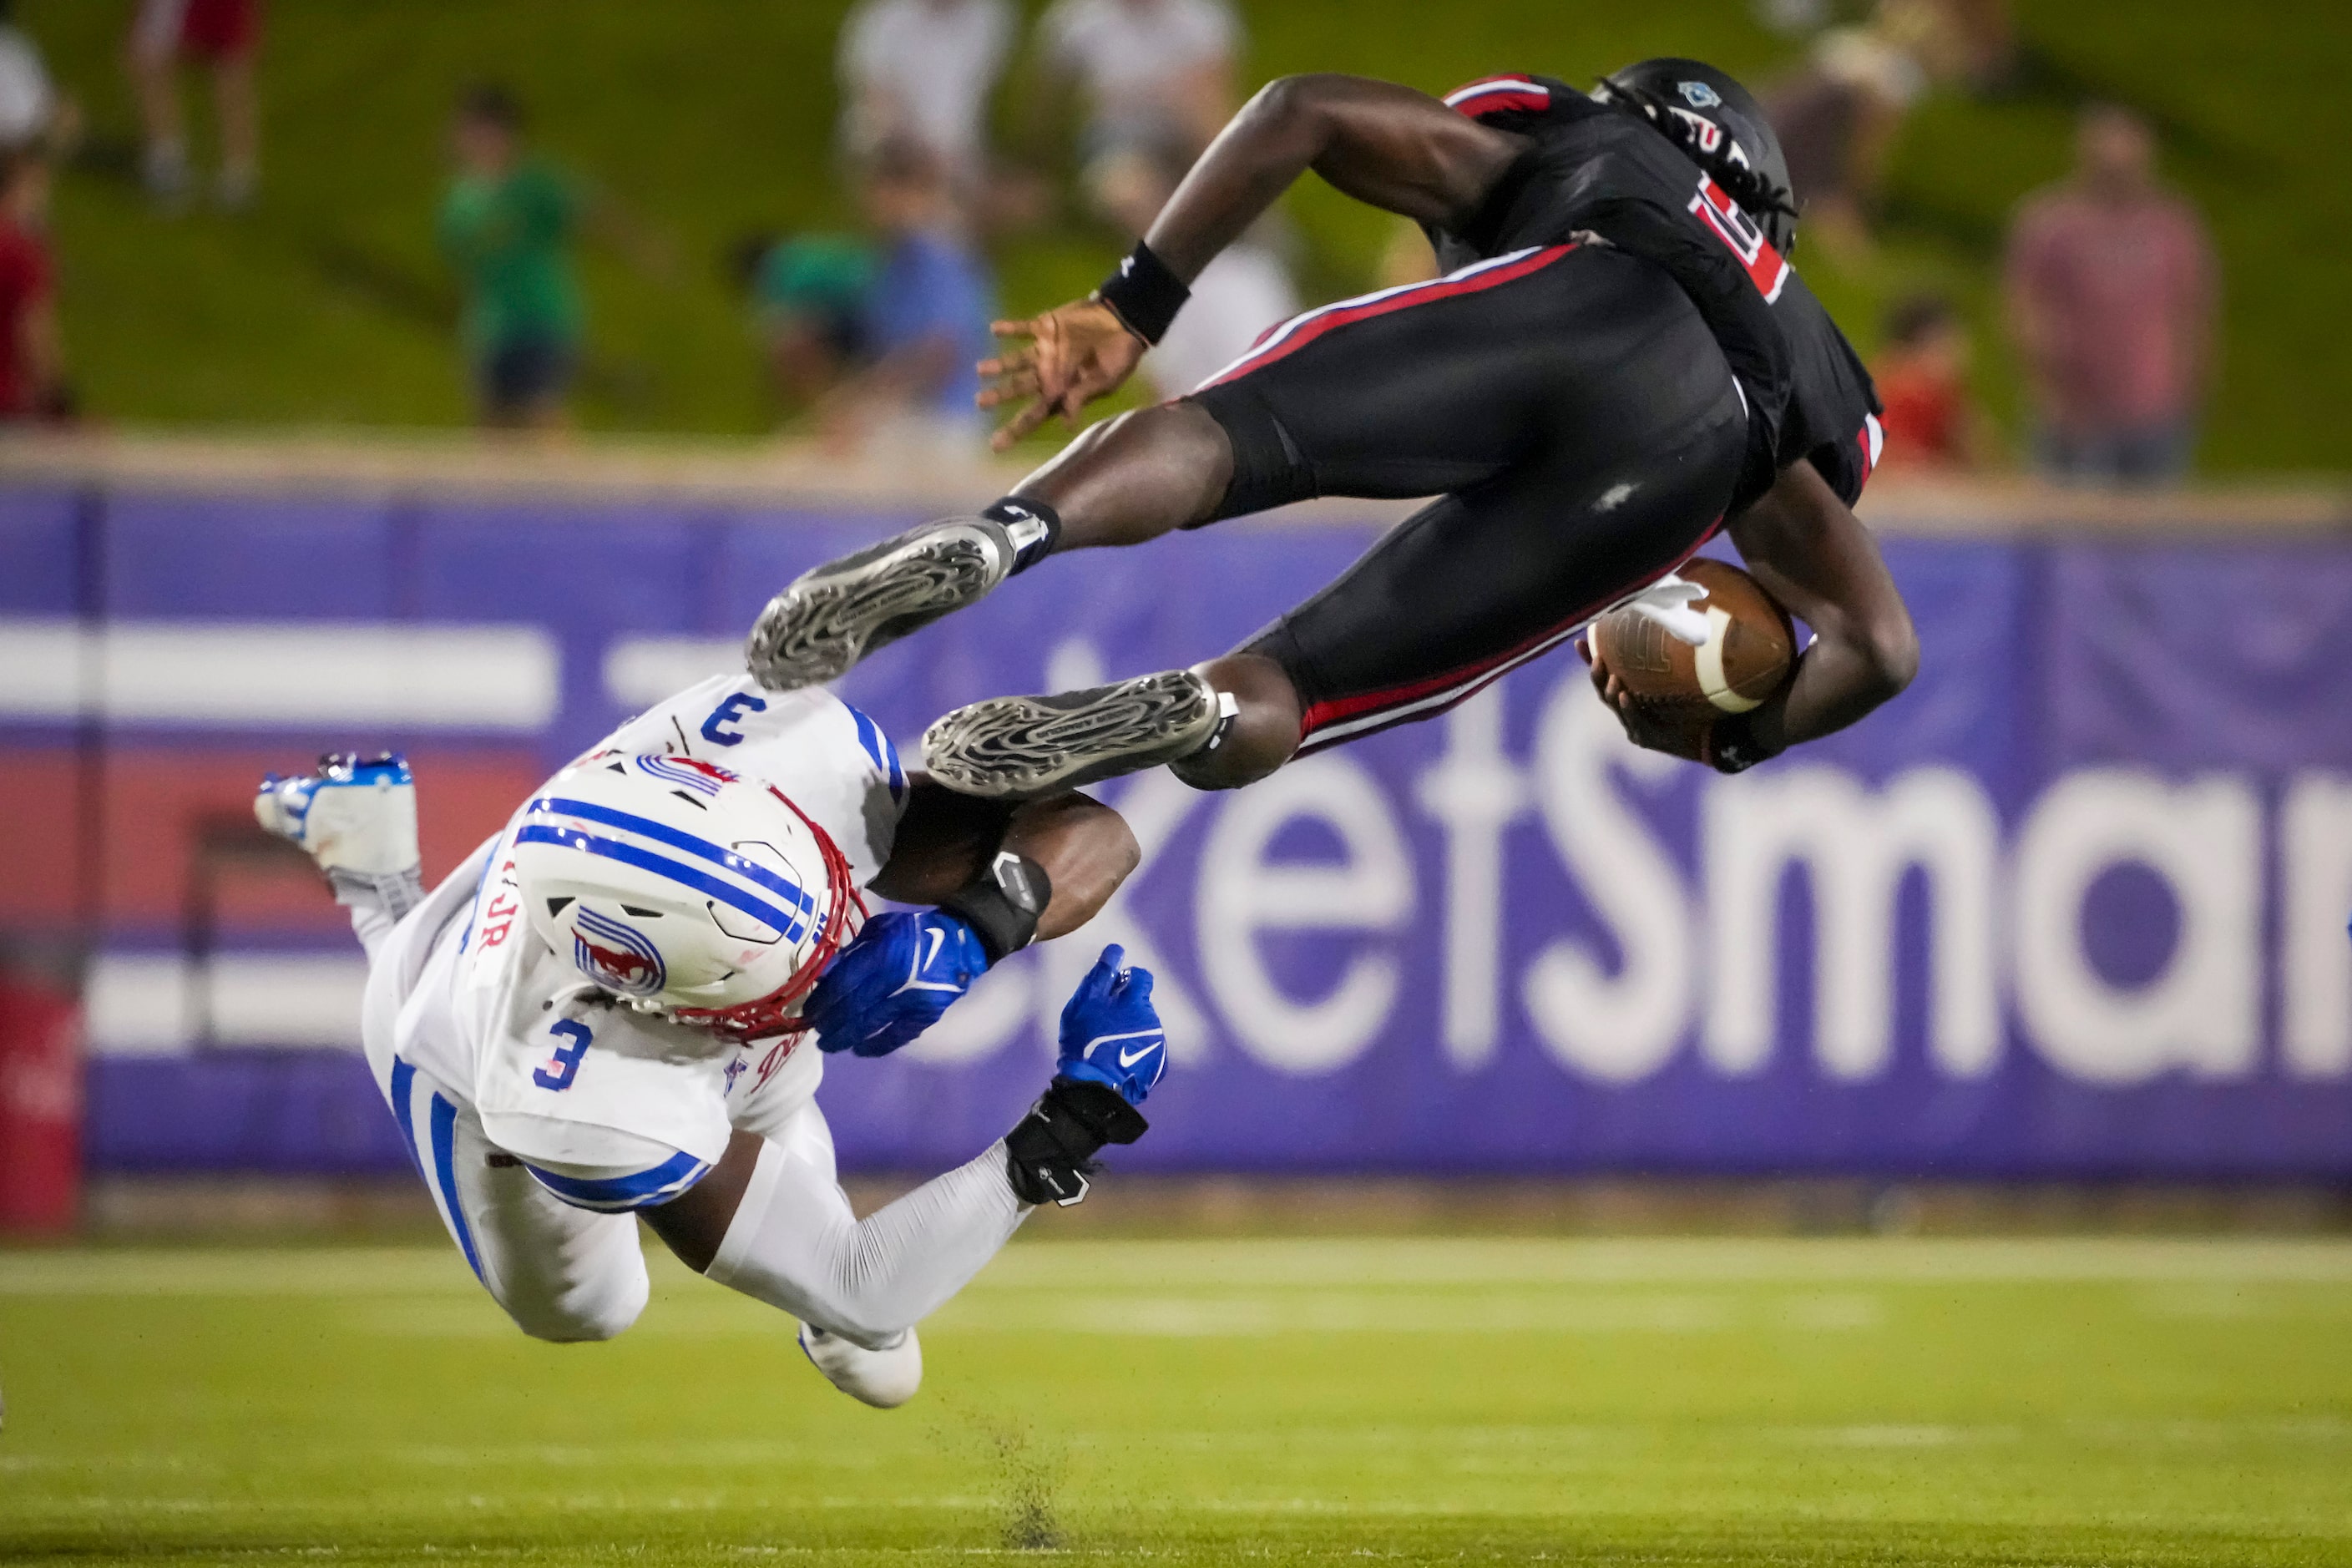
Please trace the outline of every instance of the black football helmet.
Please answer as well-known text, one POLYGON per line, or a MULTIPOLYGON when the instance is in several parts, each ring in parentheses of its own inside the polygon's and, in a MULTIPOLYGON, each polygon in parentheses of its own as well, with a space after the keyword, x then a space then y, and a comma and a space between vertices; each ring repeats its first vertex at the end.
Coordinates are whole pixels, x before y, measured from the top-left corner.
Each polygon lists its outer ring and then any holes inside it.
POLYGON ((1794 249, 1796 216, 1786 157, 1760 104, 1738 80, 1717 68, 1689 58, 1658 58, 1629 65, 1605 78, 1595 87, 1593 98, 1641 114, 1686 149, 1762 227, 1777 250, 1786 256, 1794 249))

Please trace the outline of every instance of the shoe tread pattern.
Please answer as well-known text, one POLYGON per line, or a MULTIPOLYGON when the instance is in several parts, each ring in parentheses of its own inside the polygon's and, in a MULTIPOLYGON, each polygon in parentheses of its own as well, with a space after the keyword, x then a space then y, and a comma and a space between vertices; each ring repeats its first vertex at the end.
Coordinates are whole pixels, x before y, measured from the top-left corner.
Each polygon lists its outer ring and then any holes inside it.
POLYGON ((1213 732, 1217 721, 1216 699, 1204 681, 1189 671, 1166 671, 1102 687, 1053 696, 992 699, 954 710, 935 722, 923 737, 925 764, 942 783, 962 793, 991 798, 1032 798, 1166 763, 1192 752, 1213 732))

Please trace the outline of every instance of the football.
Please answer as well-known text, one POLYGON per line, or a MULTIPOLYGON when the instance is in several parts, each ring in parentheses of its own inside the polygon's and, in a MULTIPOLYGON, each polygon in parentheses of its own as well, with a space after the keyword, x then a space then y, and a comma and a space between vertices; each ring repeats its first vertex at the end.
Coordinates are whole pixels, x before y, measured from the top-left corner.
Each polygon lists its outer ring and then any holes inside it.
POLYGON ((1708 641, 1695 647, 1670 635, 1661 625, 1622 605, 1594 622, 1590 636, 1595 656, 1614 672, 1637 702, 1668 721, 1701 729, 1721 715, 1750 710, 1775 693, 1789 677, 1796 654, 1790 617, 1742 568, 1717 560, 1698 557, 1679 569, 1680 577, 1706 590, 1706 596, 1690 606, 1706 619, 1708 641))

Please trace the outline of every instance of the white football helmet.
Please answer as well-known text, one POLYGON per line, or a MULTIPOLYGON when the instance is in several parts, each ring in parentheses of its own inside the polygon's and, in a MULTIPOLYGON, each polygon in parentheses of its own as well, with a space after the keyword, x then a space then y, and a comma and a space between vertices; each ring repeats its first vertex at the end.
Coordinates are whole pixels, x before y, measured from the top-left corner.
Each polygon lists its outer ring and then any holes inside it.
POLYGON ((688 756, 606 752, 584 759, 551 780, 522 809, 511 848, 519 895, 533 930, 592 981, 632 1006, 742 1040, 788 1032, 801 1001, 864 914, 846 860, 824 830, 774 788, 688 756))

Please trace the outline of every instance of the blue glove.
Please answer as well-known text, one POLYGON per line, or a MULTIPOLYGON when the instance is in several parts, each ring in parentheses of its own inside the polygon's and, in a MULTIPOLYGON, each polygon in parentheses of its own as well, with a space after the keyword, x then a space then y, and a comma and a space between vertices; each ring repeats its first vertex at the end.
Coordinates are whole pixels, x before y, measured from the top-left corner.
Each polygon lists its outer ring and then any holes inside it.
POLYGON ((919 1037, 990 965, 973 928, 956 916, 937 910, 885 912, 868 921, 856 937, 841 951, 812 992, 801 1016, 818 1031, 820 1049, 829 1053, 845 1050, 868 1058, 887 1055, 919 1037))
POLYGON ((1149 970, 1123 968, 1123 949, 1114 944, 1108 946, 1065 1007, 1060 1021, 1059 1076, 1065 1079, 1098 1083, 1117 1090, 1129 1105, 1140 1105, 1165 1070, 1166 1059, 1164 1030, 1151 1001, 1153 977, 1149 970))

